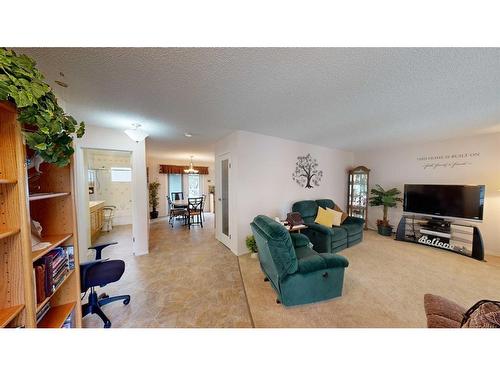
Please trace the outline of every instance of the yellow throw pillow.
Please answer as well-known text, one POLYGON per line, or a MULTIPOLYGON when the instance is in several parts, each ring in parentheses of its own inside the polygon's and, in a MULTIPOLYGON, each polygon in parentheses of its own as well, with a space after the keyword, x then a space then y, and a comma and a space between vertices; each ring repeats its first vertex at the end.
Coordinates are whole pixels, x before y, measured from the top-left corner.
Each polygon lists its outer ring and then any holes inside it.
POLYGON ((340 226, 342 223, 342 219, 343 213, 339 211, 328 208, 326 208, 327 212, 333 217, 332 225, 335 226, 340 226))
POLYGON ((332 227, 334 219, 334 215, 333 213, 328 211, 321 207, 318 207, 318 212, 316 217, 315 222, 316 223, 329 227, 332 227))

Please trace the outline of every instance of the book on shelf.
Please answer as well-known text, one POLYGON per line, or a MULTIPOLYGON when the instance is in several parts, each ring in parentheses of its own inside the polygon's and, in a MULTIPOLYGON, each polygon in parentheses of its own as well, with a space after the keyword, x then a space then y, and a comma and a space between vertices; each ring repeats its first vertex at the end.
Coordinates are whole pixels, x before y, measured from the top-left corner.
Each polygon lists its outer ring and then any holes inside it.
POLYGON ((75 315, 74 309, 73 309, 69 316, 66 319, 61 328, 73 328, 75 327, 74 320, 74 313, 75 315))
POLYGON ((35 287, 37 298, 37 303, 40 303, 52 294, 59 285, 64 281, 66 276, 69 271, 69 264, 67 252, 64 247, 58 247, 49 252, 34 263, 35 275, 35 287))
POLYGON ((38 324, 48 312, 49 311, 51 306, 49 301, 43 306, 41 310, 37 312, 36 317, 36 323, 38 324))
POLYGON ((45 276, 45 266, 44 264, 34 265, 35 278, 34 276, 35 283, 35 287, 37 303, 41 303, 42 302, 46 299, 47 295, 46 296, 45 281, 46 277, 45 276))
POLYGON ((70 270, 73 270, 75 268, 74 253, 74 249, 73 245, 69 245, 71 246, 65 246, 64 248, 66 251, 68 259, 68 266, 70 270))

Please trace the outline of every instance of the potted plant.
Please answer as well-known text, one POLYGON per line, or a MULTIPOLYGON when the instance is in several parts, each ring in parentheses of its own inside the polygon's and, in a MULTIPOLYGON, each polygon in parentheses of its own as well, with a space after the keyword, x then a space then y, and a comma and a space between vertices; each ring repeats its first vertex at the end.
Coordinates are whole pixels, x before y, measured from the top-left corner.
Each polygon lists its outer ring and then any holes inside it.
POLYGON ((246 245, 248 249, 251 253, 251 257, 256 258, 257 256, 258 248, 257 250, 257 245, 255 239, 253 235, 248 235, 246 238, 246 245))
POLYGON ((402 200, 399 196, 401 193, 397 188, 393 188, 389 190, 384 190, 380 185, 376 185, 377 188, 371 189, 370 206, 383 206, 383 220, 377 220, 378 233, 382 235, 391 236, 393 227, 389 223, 387 216, 389 207, 396 207, 398 202, 402 202, 402 200))
POLYGON ((25 55, 18 55, 13 51, 0 47, 0 101, 8 101, 16 105, 18 116, 18 121, 23 125, 23 133, 27 146, 34 151, 46 162, 62 167, 68 164, 74 151, 72 144, 74 137, 80 138, 84 135, 85 127, 83 122, 79 123, 71 116, 66 113, 59 105, 51 87, 47 84, 43 75, 36 67, 35 61, 25 55))
POLYGON ((158 213, 157 208, 159 203, 159 199, 158 192, 160 184, 157 180, 153 182, 149 183, 149 203, 152 209, 150 213, 150 219, 155 219, 158 217, 158 213))

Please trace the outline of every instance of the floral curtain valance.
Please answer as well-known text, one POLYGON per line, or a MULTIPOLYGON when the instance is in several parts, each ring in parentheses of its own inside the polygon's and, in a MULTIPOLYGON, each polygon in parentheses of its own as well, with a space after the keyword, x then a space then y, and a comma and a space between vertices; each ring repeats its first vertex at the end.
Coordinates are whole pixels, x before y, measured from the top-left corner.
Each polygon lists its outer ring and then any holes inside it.
MULTIPOLYGON (((159 173, 168 174, 185 174, 184 170, 189 168, 189 166, 166 165, 165 165, 160 165, 160 168, 159 173)), ((208 167, 196 166, 194 166, 194 169, 198 170, 200 174, 207 175, 209 174, 208 167)))

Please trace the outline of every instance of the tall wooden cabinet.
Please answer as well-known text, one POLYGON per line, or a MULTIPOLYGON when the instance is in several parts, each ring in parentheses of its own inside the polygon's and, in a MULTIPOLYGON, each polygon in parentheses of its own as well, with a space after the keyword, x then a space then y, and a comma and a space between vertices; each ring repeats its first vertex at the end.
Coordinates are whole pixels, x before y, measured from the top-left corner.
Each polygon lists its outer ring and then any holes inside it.
POLYGON ((44 162, 40 167, 41 173, 36 182, 37 190, 30 193, 28 187, 28 174, 26 168, 26 156, 32 152, 26 149, 22 139, 21 128, 17 120, 16 109, 8 103, 0 101, 0 327, 59 328, 72 313, 74 327, 81 327, 80 281, 74 194, 74 188, 72 164, 61 168, 44 162), (36 298, 33 266, 35 262, 58 246, 73 246, 73 252, 75 267, 67 273, 64 279, 49 297, 37 304, 36 298), (32 251, 31 240, 31 219, 38 221, 42 227, 43 241, 51 244, 37 251, 32 251), (36 324, 36 313, 49 303, 51 307, 40 322, 36 324))
POLYGON ((348 186, 348 201, 347 203, 348 215, 361 218, 365 220, 365 229, 367 229, 367 222, 369 198, 369 175, 370 169, 364 166, 359 166, 350 170, 349 169, 348 186))

